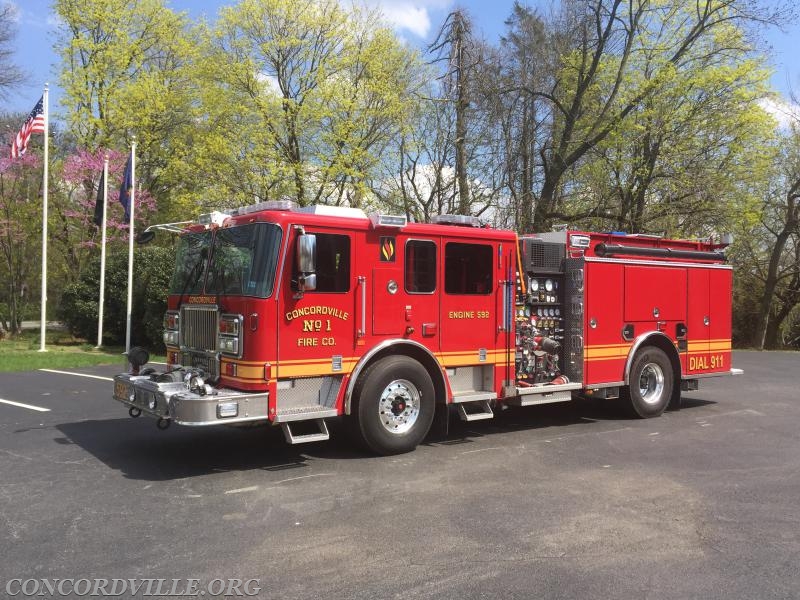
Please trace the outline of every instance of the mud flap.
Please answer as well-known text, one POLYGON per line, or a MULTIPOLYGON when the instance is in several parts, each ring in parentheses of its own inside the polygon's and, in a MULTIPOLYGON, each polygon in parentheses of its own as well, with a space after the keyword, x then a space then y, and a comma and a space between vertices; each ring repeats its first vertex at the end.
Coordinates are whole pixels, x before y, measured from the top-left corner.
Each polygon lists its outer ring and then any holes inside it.
POLYGON ((435 406, 434 418, 427 436, 426 437, 426 441, 439 441, 444 439, 448 436, 449 428, 450 406, 443 403, 437 403, 435 406))
POLYGON ((682 396, 681 383, 679 379, 673 387, 672 396, 668 405, 668 410, 681 410, 681 398, 682 396))

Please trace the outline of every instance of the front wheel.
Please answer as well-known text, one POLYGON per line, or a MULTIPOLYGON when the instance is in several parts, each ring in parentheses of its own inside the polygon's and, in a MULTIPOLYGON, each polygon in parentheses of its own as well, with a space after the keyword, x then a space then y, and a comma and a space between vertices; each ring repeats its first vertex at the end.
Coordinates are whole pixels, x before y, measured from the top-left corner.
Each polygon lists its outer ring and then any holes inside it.
POLYGON ((666 354, 658 348, 648 346, 640 350, 635 357, 632 366, 629 379, 629 386, 626 394, 632 413, 641 418, 649 418, 659 416, 664 412, 668 405, 672 394, 674 382, 672 365, 666 354))
POLYGON ((427 370, 418 362, 406 356, 388 356, 377 361, 369 367, 359 379, 354 391, 354 404, 350 419, 355 418, 354 428, 356 434, 368 449, 378 454, 385 455, 397 454, 411 451, 422 441, 430 428, 435 410, 434 387, 427 370))

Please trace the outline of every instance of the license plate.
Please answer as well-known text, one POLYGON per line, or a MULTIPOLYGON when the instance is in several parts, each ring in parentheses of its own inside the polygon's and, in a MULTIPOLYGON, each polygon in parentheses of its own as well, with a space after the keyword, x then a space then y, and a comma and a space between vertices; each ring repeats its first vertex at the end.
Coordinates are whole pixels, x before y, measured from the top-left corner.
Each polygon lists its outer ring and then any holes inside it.
POLYGON ((129 396, 128 389, 128 384, 124 382, 120 381, 116 381, 114 388, 114 396, 119 399, 128 400, 129 396))

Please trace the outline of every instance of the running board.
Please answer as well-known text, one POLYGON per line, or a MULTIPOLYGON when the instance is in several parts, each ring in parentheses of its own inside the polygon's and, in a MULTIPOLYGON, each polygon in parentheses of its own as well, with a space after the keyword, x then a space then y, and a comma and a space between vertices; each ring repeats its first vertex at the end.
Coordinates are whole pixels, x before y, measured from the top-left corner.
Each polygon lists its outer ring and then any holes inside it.
POLYGON ((557 402, 569 402, 572 398, 572 393, 568 390, 563 390, 559 391, 544 392, 536 394, 527 394, 523 396, 517 396, 504 401, 510 406, 534 406, 538 404, 554 404, 557 402))
POLYGON ((457 392, 453 394, 452 403, 466 403, 480 401, 497 400, 497 392, 492 392, 476 390, 468 390, 466 391, 457 392))
POLYGON ((484 399, 458 403, 458 411, 460 418, 464 421, 472 421, 490 419, 495 416, 488 399, 484 399))
POLYGON ((290 422, 284 422, 280 424, 284 434, 287 443, 292 444, 297 444, 329 440, 330 437, 328 429, 324 419, 315 419, 314 424, 318 427, 318 432, 297 435, 292 432, 290 422))

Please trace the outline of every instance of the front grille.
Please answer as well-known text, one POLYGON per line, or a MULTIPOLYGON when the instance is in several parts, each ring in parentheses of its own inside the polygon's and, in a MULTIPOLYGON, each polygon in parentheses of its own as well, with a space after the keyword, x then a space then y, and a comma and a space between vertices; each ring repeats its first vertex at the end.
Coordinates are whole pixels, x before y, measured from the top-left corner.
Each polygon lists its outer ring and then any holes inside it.
POLYGON ((218 313, 216 306, 190 306, 181 307, 181 346, 186 349, 216 352, 217 346, 218 313))
POLYGON ((217 349, 218 311, 216 305, 190 305, 181 307, 181 335, 182 365, 204 369, 208 378, 215 380, 219 374, 219 362, 216 357, 217 349))

